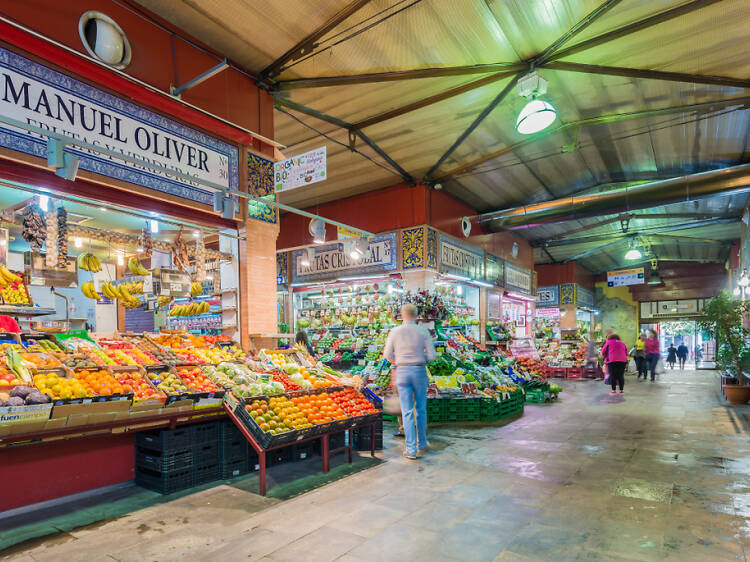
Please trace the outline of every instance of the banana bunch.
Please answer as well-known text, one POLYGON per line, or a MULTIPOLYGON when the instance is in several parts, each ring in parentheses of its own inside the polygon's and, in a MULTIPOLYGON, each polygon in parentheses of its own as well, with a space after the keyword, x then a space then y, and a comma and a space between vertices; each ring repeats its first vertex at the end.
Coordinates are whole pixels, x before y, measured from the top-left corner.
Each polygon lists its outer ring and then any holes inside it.
POLYGON ((129 271, 135 275, 141 276, 145 276, 149 275, 149 271, 142 265, 139 258, 132 256, 128 261, 128 267, 129 271))
POLYGON ((127 309, 133 309, 141 307, 143 303, 138 298, 134 298, 131 300, 125 300, 121 301, 122 306, 126 308, 127 309))
POLYGON ((23 278, 11 272, 4 264, 0 264, 0 287, 6 287, 14 283, 22 282, 23 278))
POLYGON ((90 253, 83 253, 78 256, 77 261, 77 268, 83 270, 88 271, 93 273, 100 272, 102 269, 101 263, 97 257, 90 253))
POLYGON ((192 315, 208 313, 211 307, 207 301, 204 301, 200 303, 193 302, 186 305, 178 305, 174 307, 169 311, 168 316, 173 317, 191 316, 192 315))
POLYGON ((157 299, 156 303, 159 308, 167 307, 171 304, 173 300, 171 296, 159 296, 157 299))
POLYGON ((89 281, 81 284, 81 291, 87 298, 95 300, 101 300, 101 296, 96 290, 93 281, 89 281))
POLYGON ((190 292, 192 296, 197 296, 202 294, 203 290, 202 284, 198 282, 192 282, 190 288, 190 292))
POLYGON ((116 299, 121 298, 116 288, 109 282, 102 283, 101 289, 102 293, 107 297, 111 299, 116 299))
POLYGON ((138 308, 143 304, 141 300, 133 295, 137 294, 142 294, 143 291, 142 282, 130 283, 123 283, 117 286, 107 282, 102 284, 102 293, 110 299, 118 299, 125 308, 138 308))

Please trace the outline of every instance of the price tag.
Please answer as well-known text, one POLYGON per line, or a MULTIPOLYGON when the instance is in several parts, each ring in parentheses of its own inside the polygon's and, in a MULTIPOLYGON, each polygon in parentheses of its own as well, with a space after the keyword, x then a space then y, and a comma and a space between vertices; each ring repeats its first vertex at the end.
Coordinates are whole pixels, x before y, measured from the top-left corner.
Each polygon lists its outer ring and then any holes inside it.
POLYGON ((432 383, 428 385, 427 391, 427 395, 430 396, 438 396, 439 394, 439 390, 436 384, 432 383))

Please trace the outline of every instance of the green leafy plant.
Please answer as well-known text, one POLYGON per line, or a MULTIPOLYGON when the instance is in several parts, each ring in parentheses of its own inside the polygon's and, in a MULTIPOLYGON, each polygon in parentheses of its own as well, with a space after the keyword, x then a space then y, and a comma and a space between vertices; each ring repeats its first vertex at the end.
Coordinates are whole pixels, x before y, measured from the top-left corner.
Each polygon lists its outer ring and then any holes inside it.
POLYGON ((717 348, 716 357, 717 366, 721 369, 740 378, 741 383, 744 378, 743 368, 750 360, 750 331, 744 325, 743 320, 750 310, 747 302, 733 300, 728 292, 721 292, 718 296, 706 301, 703 309, 704 319, 697 321, 700 328, 710 334, 716 341, 717 348))

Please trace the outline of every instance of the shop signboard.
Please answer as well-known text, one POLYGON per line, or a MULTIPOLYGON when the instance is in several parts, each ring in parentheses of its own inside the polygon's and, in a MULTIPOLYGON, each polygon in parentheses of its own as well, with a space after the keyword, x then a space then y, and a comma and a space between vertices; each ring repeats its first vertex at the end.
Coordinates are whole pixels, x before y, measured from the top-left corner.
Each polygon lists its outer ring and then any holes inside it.
POLYGON ((337 243, 315 247, 314 257, 307 266, 303 265, 301 259, 306 249, 292 251, 292 260, 293 278, 295 282, 310 282, 335 279, 341 277, 370 274, 374 275, 383 274, 397 269, 397 233, 388 233, 370 237, 368 241, 368 250, 364 258, 354 259, 343 250, 342 245, 337 243))
POLYGON ((361 233, 355 230, 341 226, 337 226, 337 239, 341 240, 342 239, 346 239, 357 238, 361 237, 361 233))
POLYGON ((579 285, 576 289, 577 306, 579 307, 591 309, 594 307, 594 296, 593 292, 583 288, 579 285))
POLYGON ((439 242, 439 269, 441 273, 447 273, 469 278, 473 280, 484 280, 484 252, 477 249, 441 235, 439 242))
MULTIPOLYGON (((156 113, 7 50, 0 48, 0 114, 7 117, 130 157, 144 160, 143 164, 126 161, 82 147, 68 145, 64 150, 79 157, 79 169, 207 205, 213 205, 213 190, 197 182, 174 176, 175 172, 232 189, 238 189, 238 148, 156 113), (167 170, 155 170, 150 165, 157 165, 167 170)), ((47 159, 47 137, 23 129, 0 123, 0 146, 47 159)))
POLYGON ((608 287, 613 287, 631 285, 644 284, 644 267, 635 268, 611 271, 607 272, 607 281, 608 287))
POLYGON ((517 291, 526 294, 531 294, 532 278, 531 271, 507 262, 505 264, 505 280, 504 284, 505 288, 517 291))
POLYGON ((488 253, 485 253, 485 280, 497 286, 502 286, 504 279, 504 261, 500 258, 488 253))
POLYGON ((537 306, 555 306, 559 304, 559 293, 557 284, 551 286, 537 287, 536 300, 537 306))
POLYGON ((277 193, 321 181, 326 180, 326 146, 289 158, 274 163, 274 188, 277 193))

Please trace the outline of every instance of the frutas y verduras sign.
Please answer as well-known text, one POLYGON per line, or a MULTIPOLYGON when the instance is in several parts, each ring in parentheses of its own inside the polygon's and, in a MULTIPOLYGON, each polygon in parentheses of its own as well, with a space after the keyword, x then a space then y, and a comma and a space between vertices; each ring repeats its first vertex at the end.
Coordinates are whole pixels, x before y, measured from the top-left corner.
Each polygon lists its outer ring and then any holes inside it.
POLYGON ((301 264, 302 255, 308 250, 295 250, 292 255, 295 281, 312 281, 335 278, 342 275, 346 276, 369 273, 376 274, 397 269, 396 232, 375 236, 369 238, 369 251, 363 259, 354 259, 343 251, 342 244, 333 244, 322 246, 316 246, 314 250, 315 256, 311 259, 309 267, 301 264))
POLYGON ((525 294, 530 294, 532 286, 532 278, 530 270, 516 266, 510 263, 506 262, 505 267, 505 282, 504 284, 506 288, 518 291, 525 294))
POLYGON ((440 261, 439 268, 442 273, 451 273, 457 275, 468 277, 475 280, 482 280, 484 277, 484 252, 470 247, 461 245, 451 240, 450 241, 441 236, 440 241, 440 261))
MULTIPOLYGON (((0 49, 0 114, 22 122, 131 157, 136 157, 176 172, 233 189, 238 187, 238 151, 236 147, 65 75, 4 49, 0 49)), ((65 151, 80 157, 80 169, 208 205, 213 205, 213 190, 195 182, 178 177, 168 172, 157 171, 146 165, 129 162, 70 144, 65 151)), ((43 158, 47 157, 46 137, 0 123, 0 146, 43 158)))
POLYGON ((327 171, 326 166, 326 146, 274 163, 274 186, 275 192, 285 191, 302 186, 325 180, 327 171))

